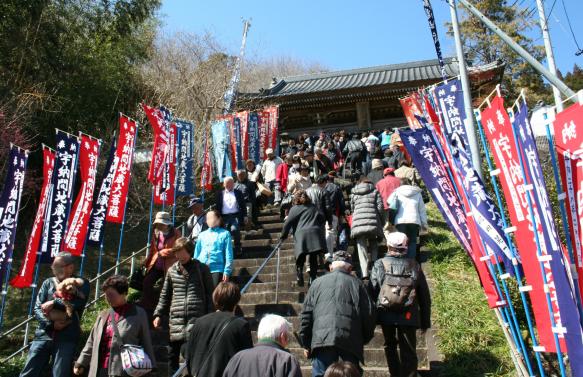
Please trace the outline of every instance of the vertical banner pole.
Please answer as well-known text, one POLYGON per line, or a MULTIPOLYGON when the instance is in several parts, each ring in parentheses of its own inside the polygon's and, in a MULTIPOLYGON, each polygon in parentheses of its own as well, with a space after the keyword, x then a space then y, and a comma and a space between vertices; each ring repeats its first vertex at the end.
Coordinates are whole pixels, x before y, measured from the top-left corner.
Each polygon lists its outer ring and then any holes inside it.
POLYGON ((99 300, 100 285, 100 281, 101 277, 100 277, 102 270, 102 262, 104 251, 103 253, 104 247, 104 243, 103 238, 100 243, 99 251, 98 264, 96 279, 95 294, 95 300, 99 300))
MULTIPOLYGON (((562 377, 567 377, 560 343, 556 333, 552 332, 557 353, 557 357, 562 377)), ((539 263, 543 282, 545 286, 548 284, 547 277, 545 272, 544 263, 540 261, 540 257, 542 256, 541 245, 538 233, 535 229, 534 233, 537 250, 537 256, 539 257, 539 263)), ((536 227, 537 222, 535 217, 531 195, 529 192, 526 195, 529 211, 529 215, 531 218, 532 224, 536 227)), ((545 294, 552 327, 556 326, 555 318, 554 318, 551 299, 548 290, 545 294)), ((518 153, 518 157, 520 164, 524 182, 527 182, 526 168, 523 159, 522 153, 518 153)), ((514 137, 516 150, 520 151, 518 140, 514 126, 511 126, 514 137)), ((512 113, 511 120, 511 124, 514 117, 512 113)))
MULTIPOLYGON (((32 316, 33 307, 35 303, 36 299, 36 294, 37 282, 39 274, 41 262, 41 252, 37 251, 37 259, 35 267, 35 272, 32 285, 31 286, 32 289, 28 312, 28 317, 32 316)), ((23 343, 23 347, 26 347, 28 344, 28 336, 29 332, 30 322, 27 322, 25 329, 25 333, 23 343)))
POLYGON ((448 0, 452 22, 452 28, 454 32, 454 37, 458 62, 460 78, 462 85, 464 100, 466 119, 464 120, 467 137, 471 153, 471 157, 473 166, 481 179, 483 177, 481 163, 480 153, 476 136, 476 128, 473 116, 473 112, 471 96, 471 89, 468 76, 467 69, 459 27, 456 0, 448 0))
MULTIPOLYGON (((503 322, 502 326, 504 331, 510 330, 510 337, 506 333, 513 360, 517 370, 524 374, 528 368, 528 375, 532 375, 532 368, 528 354, 521 335, 520 328, 514 309, 509 291, 505 281, 501 277, 503 273, 498 262, 497 265, 498 276, 493 267, 491 257, 486 261, 486 265, 492 277, 499 296, 505 298, 508 307, 498 308, 496 310, 500 320, 503 322), (522 360, 517 358, 516 355, 522 355, 522 360), (499 286, 501 281, 502 288, 499 286), (523 362, 523 360, 526 364, 526 368, 523 362)), ((453 156, 453 152, 447 139, 446 144, 450 154, 453 156)), ((481 238, 482 248, 487 254, 487 247, 481 238)), ((465 213, 471 212, 471 208, 466 208, 465 213)), ((462 192, 457 194, 466 196, 465 190, 462 192)), ((468 203, 470 203, 470 199, 466 197, 468 203)), ((462 206, 464 205, 462 200, 462 206)), ((483 255, 485 258, 487 255, 483 255)))
POLYGON ((152 189, 149 217, 148 230, 147 240, 146 259, 149 255, 151 243, 152 223, 153 214, 154 200, 154 194, 155 186, 153 186, 152 189))
MULTIPOLYGON (((121 252, 123 240, 123 233, 125 226, 125 219, 128 201, 127 197, 124 206, 122 221, 120 229, 120 235, 117 254, 116 259, 116 263, 115 274, 117 275, 119 272, 119 261, 121 256, 121 252)), ((136 131, 135 134, 132 149, 133 147, 132 153, 132 157, 130 161, 130 165, 128 183, 128 196, 129 194, 129 186, 131 182, 132 175, 133 155, 135 152, 135 147, 138 136, 138 131, 139 131, 137 122, 135 122, 136 131)))
MULTIPOLYGON (((32 290, 31 295, 28 312, 28 317, 32 316, 33 309, 36 299, 36 291, 40 269, 42 256, 41 245, 39 245, 39 250, 36 251, 37 258, 35 267, 35 271, 33 281, 31 285, 32 290)), ((26 347, 28 344, 28 335, 30 326, 30 322, 27 322, 25 329, 25 334, 23 343, 23 347, 26 347)), ((51 174, 50 182, 48 188, 49 191, 47 197, 50 198, 52 197, 52 176, 51 174)), ((49 205, 47 204, 44 211, 44 218, 47 219, 49 214, 49 205)), ((48 225, 46 221, 43 224, 43 228, 48 225)))
POLYGON ((566 194, 563 189, 556 156, 553 137, 551 133, 549 124, 545 124, 546 132, 546 136, 549 147, 549 153, 551 157, 552 166, 557 189, 558 200, 561 213, 561 218, 566 240, 569 256, 570 267, 572 272, 573 284, 576 300, 580 315, 580 321, 583 321, 583 310, 581 293, 579 288, 574 251, 571 239, 571 232, 568 223, 568 221, 564 198, 566 194))
MULTIPOLYGON (((539 346, 534 329, 531 317, 528 301, 526 294, 522 289, 523 285, 523 279, 521 271, 516 262, 516 260, 513 260, 513 269, 514 271, 526 317, 528 330, 533 343, 533 349, 539 346)), ((487 164, 490 172, 494 170, 489 151, 487 147, 484 132, 481 123, 481 118, 479 112, 475 112, 481 141, 485 154, 487 164)), ((504 208, 499 189, 495 177, 490 174, 490 180, 494 190, 499 208, 504 208)), ((534 354, 541 377, 545 376, 544 370, 539 352, 534 351, 534 354)), ((516 251, 515 246, 507 232, 506 235, 506 239, 512 254, 516 257, 516 251)), ((504 211, 501 211, 501 217, 504 229, 508 229, 508 223, 504 211)))

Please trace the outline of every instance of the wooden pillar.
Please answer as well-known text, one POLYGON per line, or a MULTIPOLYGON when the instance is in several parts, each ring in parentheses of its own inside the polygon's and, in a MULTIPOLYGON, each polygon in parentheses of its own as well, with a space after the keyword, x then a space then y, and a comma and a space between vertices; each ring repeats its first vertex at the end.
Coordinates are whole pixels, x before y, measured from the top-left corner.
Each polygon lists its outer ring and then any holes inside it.
POLYGON ((371 129, 371 120, 369 102, 357 102, 356 105, 357 119, 357 123, 358 129, 363 131, 371 129))

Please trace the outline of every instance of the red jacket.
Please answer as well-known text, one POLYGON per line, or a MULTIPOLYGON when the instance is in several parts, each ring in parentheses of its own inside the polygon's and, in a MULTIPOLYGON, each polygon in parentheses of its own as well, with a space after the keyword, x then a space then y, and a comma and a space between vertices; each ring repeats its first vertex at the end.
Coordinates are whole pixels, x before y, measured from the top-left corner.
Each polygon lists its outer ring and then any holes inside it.
POLYGON ((285 163, 283 163, 278 165, 276 172, 276 179, 280 184, 281 189, 283 192, 287 192, 288 179, 289 169, 290 167, 285 163))
POLYGON ((387 175, 381 180, 376 184, 376 188, 379 192, 381 196, 383 203, 385 209, 388 210, 389 208, 387 201, 389 197, 394 190, 400 186, 400 179, 396 177, 391 175, 387 175))

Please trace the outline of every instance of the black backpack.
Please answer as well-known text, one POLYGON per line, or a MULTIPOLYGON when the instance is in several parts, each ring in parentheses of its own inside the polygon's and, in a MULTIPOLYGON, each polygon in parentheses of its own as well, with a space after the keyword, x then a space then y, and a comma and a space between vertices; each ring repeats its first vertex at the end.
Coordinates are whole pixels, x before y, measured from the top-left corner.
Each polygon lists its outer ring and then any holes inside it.
POLYGON ((385 273, 378 299, 378 308, 393 312, 404 312, 416 302, 416 291, 417 283, 420 271, 420 266, 414 259, 406 258, 387 257, 382 259, 385 273))

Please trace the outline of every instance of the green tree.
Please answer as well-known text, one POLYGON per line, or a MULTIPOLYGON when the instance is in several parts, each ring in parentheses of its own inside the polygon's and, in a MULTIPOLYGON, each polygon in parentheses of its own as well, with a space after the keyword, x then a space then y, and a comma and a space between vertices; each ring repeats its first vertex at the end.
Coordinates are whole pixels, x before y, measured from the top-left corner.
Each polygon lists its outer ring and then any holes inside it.
POLYGON ((143 94, 138 65, 147 59, 152 49, 156 25, 155 12, 160 4, 160 0, 32 0, 24 2, 17 0, 5 0, 0 3, 0 81, 0 103, 10 102, 14 97, 31 99, 21 123, 27 132, 48 143, 52 142, 53 128, 58 127, 73 132, 82 131, 103 136, 103 131, 112 129, 118 111, 131 112, 143 94))
MULTIPOLYGON (((509 100, 514 98, 519 94, 521 89, 526 89, 528 99, 534 103, 542 99, 548 103, 552 99, 549 87, 543 81, 541 76, 496 35, 479 20, 460 6, 460 30, 468 64, 479 65, 497 61, 505 62, 506 68, 502 88, 509 100)), ((529 32, 540 33, 533 9, 520 8, 517 1, 495 0, 482 0, 472 2, 480 11, 490 19, 515 41, 541 62, 544 58, 544 49, 529 37, 529 32)), ((451 25, 448 25, 450 35, 452 34, 451 25)))
POLYGON ((563 76, 559 71, 559 75, 563 80, 567 86, 576 92, 583 89, 583 69, 576 64, 575 64, 572 71, 563 76))

